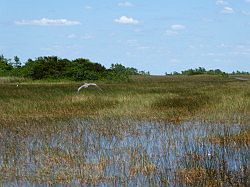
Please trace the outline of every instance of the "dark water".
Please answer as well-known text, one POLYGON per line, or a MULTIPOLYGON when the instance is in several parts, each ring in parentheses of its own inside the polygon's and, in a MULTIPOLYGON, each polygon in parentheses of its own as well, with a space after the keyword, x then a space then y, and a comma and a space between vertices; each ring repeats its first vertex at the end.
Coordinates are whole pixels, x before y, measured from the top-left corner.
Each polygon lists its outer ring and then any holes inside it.
POLYGON ((40 130, 37 127, 37 132, 25 135, 5 129, 1 129, 0 144, 0 183, 6 186, 25 186, 38 185, 42 186, 53 185, 69 185, 79 186, 83 185, 104 186, 196 186, 214 185, 215 186, 236 186, 240 185, 245 186, 249 185, 249 144, 245 142, 228 141, 224 142, 208 141, 213 137, 227 137, 245 131, 250 126, 192 123, 188 123, 176 125, 142 122, 97 122, 89 121, 75 120, 69 123, 59 125, 53 130, 40 130))

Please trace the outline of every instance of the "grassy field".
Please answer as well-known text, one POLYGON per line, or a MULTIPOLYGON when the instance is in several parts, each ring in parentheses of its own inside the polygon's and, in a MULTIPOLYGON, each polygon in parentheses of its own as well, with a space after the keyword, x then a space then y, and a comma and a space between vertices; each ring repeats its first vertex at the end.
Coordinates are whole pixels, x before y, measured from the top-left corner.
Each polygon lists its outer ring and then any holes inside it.
POLYGON ((102 92, 95 89, 82 90, 78 94, 77 89, 82 83, 67 81, 36 81, 14 78, 0 78, 0 183, 7 185, 64 184, 79 185, 83 184, 140 185, 160 186, 165 185, 211 185, 215 186, 228 185, 248 185, 249 163, 248 157, 249 153, 250 97, 250 81, 237 80, 232 77, 208 76, 133 76, 130 82, 95 82, 102 88, 102 92), (166 167, 174 163, 172 168, 166 167))
POLYGON ((6 125, 22 122, 26 123, 52 120, 69 119, 77 117, 83 118, 100 119, 111 118, 115 119, 128 118, 138 120, 151 120, 177 123, 190 120, 211 122, 214 123, 229 123, 250 124, 250 86, 249 81, 237 81, 232 78, 212 76, 188 76, 166 77, 160 76, 143 77, 133 77, 132 81, 128 83, 104 83, 100 82, 99 85, 104 91, 100 92, 96 90, 83 90, 79 93, 75 92, 80 83, 70 82, 23 82, 15 79, 8 82, 5 79, 0 85, 1 88, 0 93, 0 109, 1 113, 0 122, 6 125), (15 84, 19 84, 18 88, 15 84))

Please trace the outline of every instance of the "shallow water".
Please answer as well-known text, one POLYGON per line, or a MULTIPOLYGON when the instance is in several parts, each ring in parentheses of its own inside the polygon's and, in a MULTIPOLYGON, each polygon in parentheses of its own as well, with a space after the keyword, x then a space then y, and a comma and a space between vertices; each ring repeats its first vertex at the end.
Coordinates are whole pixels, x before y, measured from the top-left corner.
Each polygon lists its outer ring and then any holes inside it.
POLYGON ((175 125, 143 122, 134 122, 130 121, 122 122, 103 122, 85 121, 77 119, 69 123, 63 123, 58 127, 51 131, 39 131, 25 136, 7 129, 1 129, 0 140, 0 182, 4 185, 22 186, 39 185, 44 186, 53 184, 64 185, 79 185, 118 186, 122 185, 133 186, 163 186, 167 185, 172 186, 201 186, 208 184, 229 186, 240 185, 246 186, 249 185, 249 146, 247 142, 236 142, 212 143, 208 137, 228 136, 239 133, 249 128, 249 126, 193 123, 191 122, 179 125, 175 125))

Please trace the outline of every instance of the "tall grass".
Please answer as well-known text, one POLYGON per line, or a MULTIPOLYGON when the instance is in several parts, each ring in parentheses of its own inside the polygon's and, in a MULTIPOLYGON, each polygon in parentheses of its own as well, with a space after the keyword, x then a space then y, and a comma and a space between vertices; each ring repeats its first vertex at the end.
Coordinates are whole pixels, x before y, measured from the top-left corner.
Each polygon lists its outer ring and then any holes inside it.
POLYGON ((75 185, 152 186, 249 186, 249 162, 248 157, 249 151, 250 97, 250 86, 249 81, 239 81, 231 78, 211 76, 147 77, 135 76, 130 82, 124 83, 97 82, 104 91, 100 92, 94 89, 86 90, 77 93, 77 88, 82 83, 74 82, 31 82, 27 80, 4 80, 0 84, 0 183, 7 186, 57 185, 75 185))
POLYGON ((0 150, 0 183, 10 186, 54 185, 59 184, 78 186, 82 185, 143 186, 223 186, 245 186, 249 185, 249 168, 247 151, 250 145, 244 141, 231 138, 231 143, 218 142, 214 139, 224 136, 231 137, 239 136, 242 129, 244 132, 245 126, 234 125, 230 126, 226 125, 213 125, 197 123, 188 123, 180 125, 158 124, 154 124, 145 122, 125 121, 81 120, 73 120, 72 122, 56 124, 51 127, 46 125, 42 128, 28 129, 33 132, 27 135, 25 131, 5 129, 1 129, 0 150))
POLYGON ((135 78, 129 83, 98 83, 104 91, 100 93, 96 90, 83 90, 79 93, 75 92, 80 83, 41 83, 37 84, 21 83, 17 88, 15 84, 0 84, 1 89, 0 92, 0 109, 1 113, 0 120, 5 123, 17 121, 27 121, 36 119, 38 120, 70 119, 75 117, 94 118, 122 118, 143 119, 161 121, 166 121, 175 123, 188 120, 197 120, 211 122, 250 124, 250 99, 249 95, 250 91, 249 81, 244 82, 222 77, 206 76, 182 77, 146 77, 145 80, 141 78, 135 78))

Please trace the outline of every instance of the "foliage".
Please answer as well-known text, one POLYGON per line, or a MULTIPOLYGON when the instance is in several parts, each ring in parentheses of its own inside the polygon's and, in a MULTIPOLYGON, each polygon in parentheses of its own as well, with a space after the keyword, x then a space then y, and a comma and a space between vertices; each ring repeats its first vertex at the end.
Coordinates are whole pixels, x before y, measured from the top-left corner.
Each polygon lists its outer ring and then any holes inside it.
POLYGON ((97 80, 101 78, 106 70, 106 68, 100 64, 91 62, 87 59, 79 58, 80 59, 76 59, 71 62, 68 63, 67 73, 67 77, 71 78, 74 80, 97 80))
POLYGON ((18 56, 14 56, 14 60, 13 67, 17 68, 21 67, 21 62, 19 57, 18 56))
POLYGON ((13 68, 14 67, 10 64, 10 60, 5 58, 2 54, 0 57, 0 75, 8 75, 8 74, 13 68))
POLYGON ((201 67, 194 69, 190 69, 183 71, 182 72, 183 75, 197 75, 202 74, 217 75, 225 75, 227 74, 219 69, 211 70, 206 71, 208 70, 204 69, 206 68, 201 67))
MULTIPOLYGON (((28 59, 23 65, 18 56, 14 56, 13 61, 12 59, 8 59, 1 55, 0 58, 0 76, 13 76, 17 77, 30 78, 34 80, 47 79, 65 79, 77 81, 88 80, 100 80, 123 81, 128 81, 131 75, 150 75, 150 72, 139 71, 135 68, 131 67, 126 67, 120 63, 112 64, 110 68, 107 68, 100 64, 89 60, 84 58, 79 58, 72 60, 66 59, 62 59, 56 56, 49 56, 39 57, 35 59, 28 59)), ((176 71, 169 74, 166 71, 165 75, 200 75, 204 74, 209 75, 219 75, 226 76, 230 74, 224 72, 219 69, 211 70, 207 70, 202 67, 198 68, 185 70, 180 73, 176 71)), ((248 75, 250 72, 241 71, 231 72, 231 75, 248 75)))
POLYGON ((185 70, 183 71, 181 71, 181 73, 174 71, 173 73, 169 74, 166 72, 165 75, 200 75, 204 74, 213 75, 226 75, 228 74, 224 72, 219 69, 211 70, 206 70, 205 68, 201 67, 198 68, 185 70))
POLYGON ((249 75, 250 73, 246 71, 235 71, 237 72, 233 71, 232 74, 233 75, 249 75))
POLYGON ((88 59, 80 58, 72 60, 59 58, 56 56, 49 56, 39 57, 33 60, 29 58, 26 63, 22 64, 19 57, 15 56, 13 62, 9 59, 4 58, 4 56, 0 56, 0 76, 11 76, 24 77, 31 78, 35 80, 44 79, 68 79, 77 81, 86 80, 102 80, 106 79, 111 80, 117 80, 126 81, 129 79, 129 75, 147 74, 143 71, 139 71, 135 68, 131 67, 126 67, 121 64, 112 64, 110 69, 105 68, 104 66, 98 63, 92 62, 88 59))

